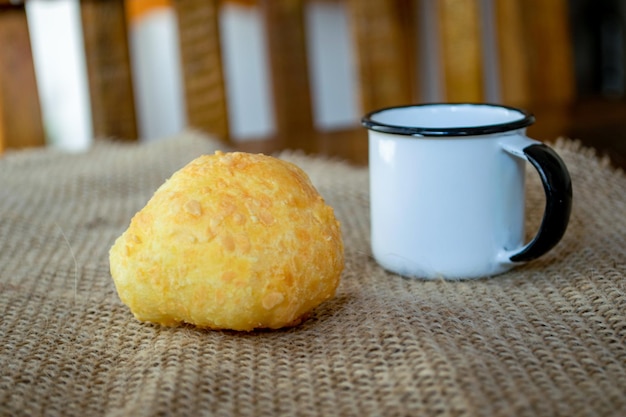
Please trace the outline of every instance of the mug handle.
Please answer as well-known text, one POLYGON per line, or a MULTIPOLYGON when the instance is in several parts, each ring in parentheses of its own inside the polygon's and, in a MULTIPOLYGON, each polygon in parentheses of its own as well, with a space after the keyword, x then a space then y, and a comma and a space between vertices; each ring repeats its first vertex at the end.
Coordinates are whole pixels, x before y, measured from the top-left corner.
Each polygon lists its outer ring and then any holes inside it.
POLYGON ((517 251, 507 252, 508 261, 516 263, 525 262, 535 259, 546 253, 560 241, 566 231, 570 216, 572 204, 572 187, 570 175, 563 161, 553 149, 539 142, 525 138, 525 143, 521 149, 516 146, 504 146, 506 151, 531 163, 540 175, 546 197, 546 204, 542 221, 538 231, 534 238, 526 245, 517 251))

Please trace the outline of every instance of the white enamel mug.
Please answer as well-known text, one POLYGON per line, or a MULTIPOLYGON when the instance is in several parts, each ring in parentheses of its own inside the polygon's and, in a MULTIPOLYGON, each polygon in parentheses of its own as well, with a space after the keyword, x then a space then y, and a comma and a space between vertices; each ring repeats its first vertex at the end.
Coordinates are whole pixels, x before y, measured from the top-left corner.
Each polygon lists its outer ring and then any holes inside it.
POLYGON ((369 131, 371 242, 373 256, 383 268, 404 276, 431 279, 467 279, 496 275, 545 254, 559 242, 567 228, 572 202, 572 188, 569 174, 562 160, 551 148, 525 136, 526 127, 534 123, 534 116, 522 110, 499 105, 462 103, 458 104, 439 103, 386 108, 372 112, 363 117, 362 123, 369 131), (546 195, 544 216, 538 234, 528 243, 524 243, 525 166, 528 160, 540 175, 546 195))

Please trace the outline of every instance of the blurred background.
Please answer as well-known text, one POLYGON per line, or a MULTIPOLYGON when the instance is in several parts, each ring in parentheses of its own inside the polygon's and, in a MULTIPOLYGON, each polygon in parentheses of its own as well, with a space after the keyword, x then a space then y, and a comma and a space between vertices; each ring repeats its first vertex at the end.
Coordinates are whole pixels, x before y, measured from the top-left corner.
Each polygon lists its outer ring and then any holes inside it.
POLYGON ((526 108, 537 115, 537 123, 528 130, 531 136, 550 142, 561 136, 575 138, 609 156, 616 165, 626 167, 626 0, 147 0, 0 0, 0 149, 50 145, 73 152, 88 149, 97 137, 151 142, 191 128, 211 134, 239 149, 268 152, 288 147, 342 157, 364 164, 368 147, 359 120, 364 113, 381 107, 420 102, 460 101, 501 103, 526 108))

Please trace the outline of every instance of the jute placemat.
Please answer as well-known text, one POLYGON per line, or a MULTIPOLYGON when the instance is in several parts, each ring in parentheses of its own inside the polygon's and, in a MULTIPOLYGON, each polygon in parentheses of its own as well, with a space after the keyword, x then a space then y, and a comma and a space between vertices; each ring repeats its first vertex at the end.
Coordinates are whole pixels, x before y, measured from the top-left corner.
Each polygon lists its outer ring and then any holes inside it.
MULTIPOLYGON (((410 280, 385 272, 371 259, 369 247, 368 171, 337 161, 311 158, 297 153, 281 154, 307 171, 342 223, 346 252, 346 268, 336 297, 318 308, 312 318, 296 329, 248 333, 205 331, 190 327, 164 328, 137 322, 117 297, 108 269, 108 249, 135 213, 170 174, 200 154, 212 152, 219 145, 198 135, 187 134, 158 143, 138 146, 101 142, 86 154, 69 155, 49 150, 18 152, 0 157, 0 415, 98 416, 209 415, 474 416, 626 416, 626 176, 575 143, 563 140, 554 145, 572 171, 575 202, 569 229, 562 242, 545 257, 499 277, 467 282, 430 282, 410 280)), ((528 200, 529 234, 537 227, 544 197, 535 174, 529 171, 528 200)))

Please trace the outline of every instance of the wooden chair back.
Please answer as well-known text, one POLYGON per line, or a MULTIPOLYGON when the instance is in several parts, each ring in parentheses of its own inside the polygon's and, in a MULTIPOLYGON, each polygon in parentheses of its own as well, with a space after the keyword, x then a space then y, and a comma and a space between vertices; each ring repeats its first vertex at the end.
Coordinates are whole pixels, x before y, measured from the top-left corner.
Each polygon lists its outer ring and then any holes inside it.
MULTIPOLYGON (((425 101, 496 101, 533 110, 548 109, 555 114, 564 111, 575 96, 571 41, 569 37, 566 0, 249 0, 244 2, 260 8, 266 24, 276 130, 274 141, 282 147, 300 148, 315 137, 304 14, 307 1, 340 1, 347 12, 356 65, 357 95, 354 99, 362 113, 381 107, 425 101)), ((94 135, 132 140, 138 137, 128 42, 127 11, 123 0, 82 0, 80 4, 92 113, 94 135)), ((230 141, 219 26, 221 0, 172 0, 178 20, 187 119, 190 126, 230 141)), ((44 145, 44 136, 24 5, 0 0, 0 149, 44 145)))

